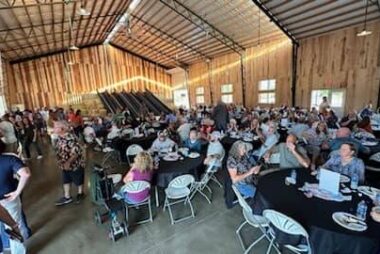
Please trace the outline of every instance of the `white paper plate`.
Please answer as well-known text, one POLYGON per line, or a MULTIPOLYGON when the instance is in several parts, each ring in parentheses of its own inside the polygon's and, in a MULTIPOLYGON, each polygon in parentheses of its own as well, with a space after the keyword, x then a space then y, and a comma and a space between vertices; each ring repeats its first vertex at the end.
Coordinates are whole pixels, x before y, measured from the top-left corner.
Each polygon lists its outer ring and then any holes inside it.
POLYGON ((375 213, 380 213, 380 206, 376 206, 372 208, 372 211, 377 212, 375 213))
POLYGON ((179 156, 167 155, 163 157, 163 160, 168 161, 177 161, 179 158, 179 156))
POLYGON ((374 146, 378 145, 378 142, 374 141, 365 141, 361 142, 363 144, 361 145, 368 146, 374 146))
POLYGON ((116 184, 120 182, 122 178, 122 175, 120 174, 111 174, 106 177, 112 179, 113 184, 116 184))
POLYGON ((350 230, 355 231, 361 232, 366 230, 368 228, 367 227, 366 223, 362 221, 360 222, 354 222, 356 221, 360 221, 357 217, 351 214, 343 212, 335 212, 332 216, 333 220, 338 224, 343 227, 350 230), (351 219, 352 221, 349 220, 351 219))
POLYGON ((254 140, 251 138, 243 138, 243 141, 247 142, 251 142, 254 140))
POLYGON ((368 186, 359 186, 357 190, 362 193, 368 196, 373 199, 376 197, 377 193, 380 193, 380 190, 376 188, 368 186))
POLYGON ((191 158, 197 158, 201 155, 199 153, 193 152, 189 154, 188 157, 191 158))
POLYGON ((351 180, 348 176, 344 175, 341 174, 340 177, 340 182, 343 183, 349 183, 351 180))

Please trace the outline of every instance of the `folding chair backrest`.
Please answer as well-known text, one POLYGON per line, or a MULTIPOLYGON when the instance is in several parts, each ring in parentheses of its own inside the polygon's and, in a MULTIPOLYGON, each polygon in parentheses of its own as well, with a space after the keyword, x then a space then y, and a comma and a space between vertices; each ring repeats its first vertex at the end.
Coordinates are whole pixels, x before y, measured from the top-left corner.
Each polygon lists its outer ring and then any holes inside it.
POLYGON ((238 199, 239 205, 245 210, 249 213, 253 213, 252 210, 252 209, 248 204, 241 194, 238 190, 236 186, 234 185, 232 185, 232 188, 234 192, 238 199))
POLYGON ((195 180, 193 176, 189 174, 184 174, 186 175, 182 175, 175 178, 170 182, 168 187, 171 188, 184 188, 192 184, 195 180))
POLYGON ((149 182, 145 181, 132 181, 127 183, 120 189, 124 194, 124 192, 131 193, 138 193, 144 190, 149 189, 150 189, 151 186, 149 182))
POLYGON ((300 235, 305 237, 308 238, 309 236, 307 232, 298 222, 291 218, 281 213, 274 210, 268 209, 263 212, 264 217, 268 219, 273 226, 274 226, 279 230, 285 233, 292 235, 300 235))
POLYGON ((143 149, 140 145, 136 144, 133 144, 131 145, 127 148, 126 153, 127 160, 129 165, 131 165, 130 157, 132 156, 136 156, 139 153, 143 151, 143 149))
POLYGON ((143 149, 140 145, 136 144, 133 144, 129 146, 126 151, 126 156, 134 156, 143 151, 143 149))

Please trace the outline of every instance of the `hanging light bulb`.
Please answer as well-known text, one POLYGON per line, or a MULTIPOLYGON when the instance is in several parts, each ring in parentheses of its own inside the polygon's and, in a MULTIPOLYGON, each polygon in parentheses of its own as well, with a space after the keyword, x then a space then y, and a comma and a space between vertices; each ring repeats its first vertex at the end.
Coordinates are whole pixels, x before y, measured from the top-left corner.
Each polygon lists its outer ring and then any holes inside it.
POLYGON ((83 16, 89 16, 91 13, 87 10, 85 8, 83 2, 83 0, 81 0, 80 3, 80 8, 77 12, 78 15, 83 16))
POLYGON ((358 33, 357 34, 358 37, 361 37, 366 36, 372 34, 372 31, 370 31, 366 29, 367 21, 368 4, 368 0, 366 0, 365 15, 364 27, 362 31, 358 33))

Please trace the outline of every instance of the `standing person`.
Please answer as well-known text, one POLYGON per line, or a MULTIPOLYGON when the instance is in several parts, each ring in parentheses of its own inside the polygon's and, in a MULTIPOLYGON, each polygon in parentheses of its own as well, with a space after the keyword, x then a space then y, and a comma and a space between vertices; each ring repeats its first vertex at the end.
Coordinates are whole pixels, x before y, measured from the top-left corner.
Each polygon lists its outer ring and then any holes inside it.
POLYGON ((26 154, 26 159, 30 159, 31 158, 30 149, 30 145, 32 145, 35 147, 38 154, 37 159, 42 159, 42 152, 40 147, 37 142, 37 137, 38 137, 36 128, 35 127, 30 121, 28 118, 24 117, 23 120, 23 139, 22 137, 25 152, 26 154))
POLYGON ((73 200, 70 191, 71 187, 71 183, 73 183, 77 186, 78 190, 76 199, 76 203, 80 203, 85 197, 83 190, 84 176, 84 168, 85 166, 83 154, 77 138, 69 132, 69 127, 67 123, 63 121, 59 121, 55 123, 54 132, 58 135, 57 148, 56 152, 57 156, 58 167, 62 172, 63 187, 64 191, 64 196, 57 200, 55 204, 59 206, 71 203, 73 200))
POLYGON ((81 133, 83 129, 84 123, 83 119, 81 115, 81 110, 77 110, 73 118, 72 119, 71 124, 72 124, 75 135, 79 138, 81 133))
POLYGON ((5 114, 2 118, 0 122, 0 136, 2 140, 6 145, 6 151, 9 152, 16 152, 18 147, 17 139, 14 126, 13 125, 9 120, 9 114, 5 114))
MULTIPOLYGON (((27 237, 26 227, 20 227, 23 223, 22 218, 22 206, 21 201, 19 197, 23 190, 31 175, 29 168, 25 166, 21 159, 16 156, 12 154, 4 154, 6 146, 1 140, 0 142, 0 205, 4 207, 13 219, 17 224, 12 227, 6 226, 6 228, 17 229, 20 231, 23 238, 26 239, 27 237), (19 176, 19 180, 15 179, 15 175, 19 176)), ((24 245, 19 241, 14 239, 10 239, 10 246, 12 254, 22 254, 26 253, 26 249, 24 245)))
POLYGON ((228 111, 227 107, 225 103, 221 101, 220 100, 216 106, 215 106, 213 111, 212 114, 212 118, 215 122, 216 130, 222 131, 226 131, 227 129, 228 115, 228 111))
POLYGON ((319 106, 319 113, 323 115, 325 115, 327 112, 327 110, 330 106, 326 96, 323 96, 322 101, 319 106))

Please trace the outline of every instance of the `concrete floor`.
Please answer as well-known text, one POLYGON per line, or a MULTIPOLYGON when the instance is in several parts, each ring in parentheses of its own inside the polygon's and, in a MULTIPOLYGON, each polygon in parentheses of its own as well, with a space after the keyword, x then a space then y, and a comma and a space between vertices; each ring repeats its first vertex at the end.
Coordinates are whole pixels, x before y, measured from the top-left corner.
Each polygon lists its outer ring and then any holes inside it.
MULTIPOLYGON (((81 205, 72 204, 62 207, 55 207, 54 202, 61 195, 60 174, 57 168, 51 146, 45 141, 44 146, 44 157, 41 161, 34 159, 28 162, 32 172, 32 178, 24 193, 23 199, 24 207, 28 220, 34 235, 27 241, 28 253, 57 253, 61 254, 68 253, 126 253, 130 254, 139 253, 163 253, 167 254, 176 253, 244 253, 236 236, 235 231, 243 219, 240 207, 236 206, 232 209, 227 209, 224 203, 223 190, 212 183, 213 195, 212 204, 208 204, 206 200, 198 196, 192 199, 196 214, 196 218, 174 225, 170 224, 168 213, 162 211, 162 207, 153 209, 154 222, 131 227, 129 236, 114 243, 107 238, 108 223, 101 225, 95 225, 93 218, 93 213, 96 207, 91 202, 89 196, 81 205)), ((103 153, 88 151, 88 158, 87 173, 93 163, 101 160, 103 153)), ((249 243, 257 237, 257 231, 248 227, 243 232, 249 243)), ((262 240, 251 253, 265 253, 268 243, 262 240)), ((123 172, 122 167, 118 171, 123 172)))

